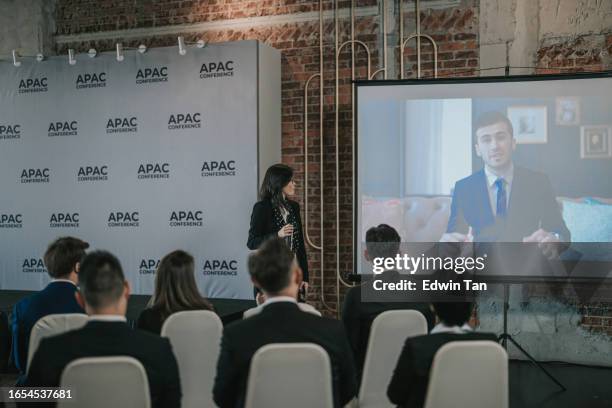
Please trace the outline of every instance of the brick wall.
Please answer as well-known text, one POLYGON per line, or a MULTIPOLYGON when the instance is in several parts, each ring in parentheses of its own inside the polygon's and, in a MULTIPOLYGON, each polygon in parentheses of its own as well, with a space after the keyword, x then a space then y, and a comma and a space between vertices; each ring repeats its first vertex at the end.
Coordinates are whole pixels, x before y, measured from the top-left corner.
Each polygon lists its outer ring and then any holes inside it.
POLYGON ((592 34, 566 38, 563 37, 543 40, 537 52, 537 62, 536 64, 538 73, 553 73, 576 72, 600 71, 612 68, 612 33, 592 34))
MULTIPOLYGON (((55 15, 58 36, 227 20, 263 16, 289 16, 293 14, 318 11, 318 1, 273 0, 212 0, 206 1, 168 0, 128 1, 58 0, 55 15)), ((256 39, 282 51, 282 160, 296 169, 297 197, 303 209, 304 191, 304 106, 303 93, 306 80, 319 71, 319 31, 318 20, 296 23, 280 18, 275 24, 248 26, 184 34, 187 41, 195 41, 201 38, 209 42, 217 42, 256 39)), ((422 1, 421 30, 435 39, 439 47, 438 76, 463 76, 476 75, 479 64, 479 0, 462 0, 457 7, 430 9, 427 1, 422 1)), ((324 164, 325 301, 334 308, 336 299, 335 186, 334 27, 331 18, 324 23, 324 164)), ((350 46, 340 55, 339 153, 340 165, 340 270, 344 274, 352 271, 352 202, 350 46)), ((541 41, 537 54, 538 73, 548 73, 611 69, 612 33, 574 37, 558 37, 541 41)), ((309 116, 309 217, 308 228, 315 243, 319 245, 320 183, 318 81, 313 80, 310 87, 308 112, 309 116)), ((62 43, 56 47, 57 53, 66 53, 69 47, 81 52, 93 47, 101 51, 113 50, 116 41, 122 41, 125 46, 135 47, 142 43, 150 47, 176 45, 176 34, 164 36, 146 36, 125 41, 120 38, 87 42, 62 43)), ((372 72, 381 67, 382 39, 380 32, 380 16, 360 17, 356 22, 356 39, 365 42, 371 50, 372 72)), ((612 334, 610 327, 610 302, 582 305, 583 327, 612 334)), ((312 290, 310 300, 321 309, 320 253, 310 248, 309 255, 312 290)), ((416 76, 416 48, 414 40, 407 45, 405 54, 406 78, 416 76)), ((423 77, 432 76, 433 62, 432 46, 423 40, 423 77)), ((405 7, 405 37, 415 29, 413 4, 406 2, 405 7)), ((356 46, 357 78, 365 78, 365 51, 356 46)), ((339 25, 339 43, 349 39, 350 26, 344 18, 339 25)), ((389 47, 397 43, 397 21, 390 21, 389 47)), ((355 7, 360 8, 377 5, 377 0, 358 0, 355 7)), ((389 61, 399 73, 399 53, 395 52, 389 61)), ((327 0, 322 3, 325 10, 333 9, 333 3, 327 0)), ((350 1, 339 1, 339 9, 349 8, 350 1)))
MULTIPOLYGON (((87 33, 216 21, 259 16, 277 16, 319 11, 318 1, 174 1, 170 0, 137 2, 114 0, 102 1, 80 0, 59 0, 56 9, 57 35, 75 35, 87 33)), ((296 170, 298 200, 303 206, 304 166, 304 87, 307 79, 319 71, 319 20, 301 23, 283 22, 278 24, 184 34, 187 41, 195 41, 201 38, 211 43, 251 39, 257 39, 282 51, 282 160, 296 170)), ((334 308, 336 303, 336 257, 335 120, 334 99, 335 77, 333 19, 324 23, 324 166, 325 302, 334 308)), ((440 47, 440 75, 464 75, 472 73, 468 69, 478 66, 478 11, 476 1, 466 0, 460 7, 441 10, 428 10, 425 3, 421 15, 423 31, 434 36, 440 47)), ((344 274, 352 272, 352 191, 351 92, 350 47, 345 47, 339 59, 339 98, 340 220, 340 269, 344 274)), ((320 183, 318 79, 310 84, 309 117, 309 217, 308 228, 315 244, 319 244, 320 183)), ((122 41, 126 47, 136 47, 143 42, 149 47, 176 45, 175 34, 126 40, 120 38, 87 42, 64 43, 56 47, 57 53, 66 53, 69 47, 81 52, 93 47, 101 51, 113 50, 116 41, 122 41)), ((356 18, 356 39, 368 44, 371 54, 372 72, 381 67, 381 53, 380 16, 356 18)), ((312 280, 311 300, 321 308, 320 253, 310 248, 309 258, 312 280)), ((356 47, 356 79, 366 78, 367 55, 361 47, 356 47)), ((414 41, 406 51, 406 77, 416 76, 416 52, 414 41)), ((431 46, 423 42, 423 76, 431 76, 433 64, 431 46)), ((341 19, 339 27, 339 44, 351 38, 349 20, 341 19)), ((376 0, 360 0, 355 3, 358 8, 378 5, 376 0)), ((414 26, 414 13, 405 13, 407 36, 410 25, 414 26)), ((338 8, 350 8, 350 1, 340 1, 338 8)), ((323 1, 325 11, 333 7, 333 2, 323 1)), ((399 72, 399 57, 393 62, 399 72)))

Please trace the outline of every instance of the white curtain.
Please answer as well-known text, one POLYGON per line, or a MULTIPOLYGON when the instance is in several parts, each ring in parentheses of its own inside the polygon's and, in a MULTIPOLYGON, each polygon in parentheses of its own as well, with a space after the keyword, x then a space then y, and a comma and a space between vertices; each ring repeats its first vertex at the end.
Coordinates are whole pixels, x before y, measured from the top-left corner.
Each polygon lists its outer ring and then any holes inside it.
POLYGON ((442 124, 443 100, 414 100, 405 102, 405 108, 404 123, 402 123, 404 158, 404 188, 403 195, 435 195, 443 193, 442 178, 442 124))

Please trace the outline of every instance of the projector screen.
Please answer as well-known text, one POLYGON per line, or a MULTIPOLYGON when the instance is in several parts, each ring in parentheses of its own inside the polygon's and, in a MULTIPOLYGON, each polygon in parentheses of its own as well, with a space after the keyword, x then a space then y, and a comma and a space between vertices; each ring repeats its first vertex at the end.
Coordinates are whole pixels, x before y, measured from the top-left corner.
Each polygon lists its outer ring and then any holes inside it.
MULTIPOLYGON (((473 242, 474 248, 490 248, 494 242, 507 255, 525 262, 525 242, 532 243, 545 236, 559 245, 558 260, 574 262, 573 271, 581 277, 601 278, 610 276, 612 226, 612 74, 603 73, 598 75, 506 77, 455 79, 358 82, 356 88, 357 111, 356 124, 357 134, 355 196, 355 264, 359 273, 372 273, 372 264, 364 256, 366 231, 370 228, 383 223, 396 228, 407 251, 415 251, 413 244, 434 243, 441 241, 473 242), (576 263, 586 263, 588 267, 574 269, 576 263)), ((513 263, 497 268, 495 273, 501 275, 548 276, 549 272, 535 262, 530 267, 513 263)), ((412 256, 423 255, 419 248, 412 256)))

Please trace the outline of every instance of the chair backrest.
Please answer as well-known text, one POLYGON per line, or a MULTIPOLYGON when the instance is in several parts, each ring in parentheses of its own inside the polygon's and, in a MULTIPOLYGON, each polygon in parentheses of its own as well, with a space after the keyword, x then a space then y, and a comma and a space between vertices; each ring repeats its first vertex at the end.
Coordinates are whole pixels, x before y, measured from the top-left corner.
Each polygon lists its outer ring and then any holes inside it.
POLYGON ((212 392, 220 348, 220 342, 223 328, 221 320, 214 312, 203 310, 196 311, 183 311, 175 313, 168 317, 162 326, 161 335, 168 338, 172 346, 177 360, 181 382, 182 394, 182 408, 214 406, 212 392))
POLYGON ((382 313, 375 318, 372 324, 366 354, 359 396, 359 407, 393 407, 386 395, 387 387, 390 381, 406 338, 421 335, 427 334, 427 320, 421 312, 414 310, 390 310, 382 313))
POLYGON ((121 356, 114 357, 101 357, 81 358, 73 361, 67 365, 62 374, 59 387, 71 390, 71 399, 58 399, 58 408, 105 408, 109 407, 118 408, 150 408, 151 404, 149 390, 149 386, 145 370, 141 363, 133 357, 121 356))
POLYGON ((508 356, 503 347, 493 341, 459 341, 448 343, 441 347, 434 357, 425 403, 425 408, 441 408, 460 407, 483 408, 507 408, 509 404, 508 375, 508 356))
POLYGON ((27 369, 29 369, 30 363, 42 339, 48 337, 57 335, 72 330, 78 329, 84 326, 88 320, 88 316, 85 314, 80 314, 75 313, 71 314, 52 314, 43 317, 36 322, 31 331, 28 349, 27 362, 27 369))
POLYGON ((288 343, 283 344, 271 344, 261 347, 254 355, 250 365, 245 408, 283 408, 287 407, 298 408, 333 408, 333 400, 331 366, 330 359, 327 353, 321 346, 310 343, 288 343))

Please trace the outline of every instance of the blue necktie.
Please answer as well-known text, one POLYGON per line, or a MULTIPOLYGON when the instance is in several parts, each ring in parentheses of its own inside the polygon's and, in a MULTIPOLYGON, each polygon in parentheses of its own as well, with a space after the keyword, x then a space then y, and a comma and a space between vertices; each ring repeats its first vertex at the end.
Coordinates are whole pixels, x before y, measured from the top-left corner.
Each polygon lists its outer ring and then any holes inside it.
POLYGON ((502 178, 498 178, 494 183, 497 189, 496 210, 496 217, 501 218, 506 218, 507 209, 506 204, 507 202, 505 184, 505 180, 502 178))

